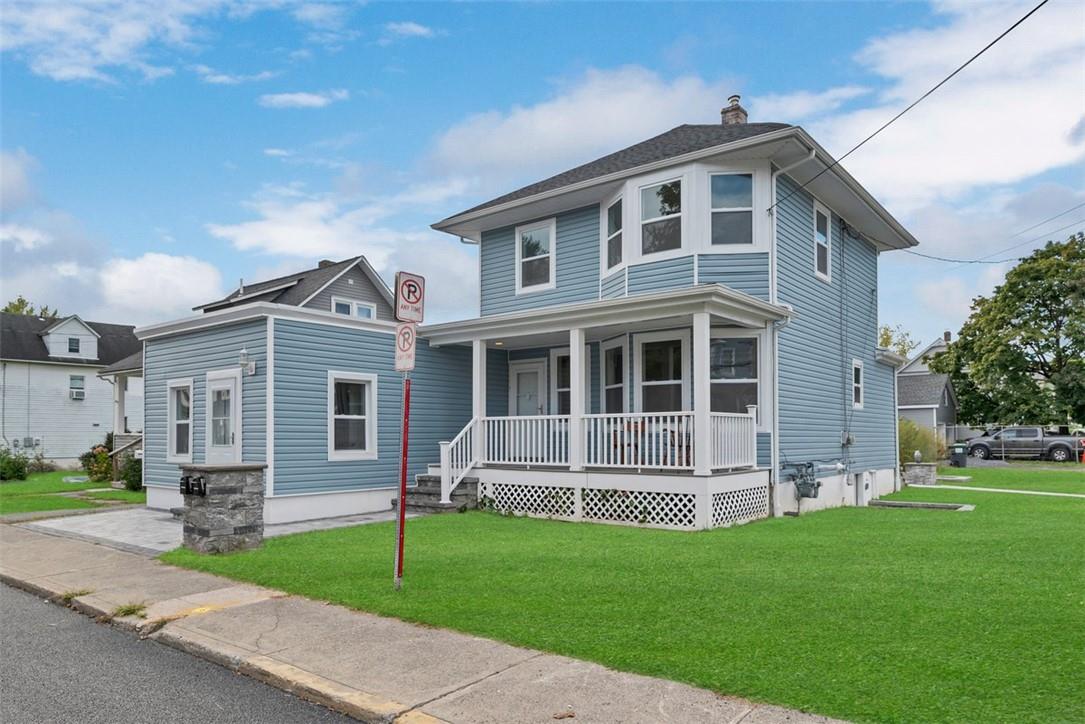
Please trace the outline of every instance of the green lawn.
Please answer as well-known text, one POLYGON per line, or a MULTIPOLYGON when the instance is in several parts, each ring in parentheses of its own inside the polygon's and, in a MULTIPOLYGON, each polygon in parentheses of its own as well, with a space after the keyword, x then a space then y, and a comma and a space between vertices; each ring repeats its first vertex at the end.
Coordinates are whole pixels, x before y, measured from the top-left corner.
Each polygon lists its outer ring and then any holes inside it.
POLYGON ((163 555, 165 561, 357 608, 598 662, 614 668, 683 681, 726 693, 860 721, 1080 721, 1085 701, 1085 501, 931 489, 901 492, 897 498, 974 503, 976 511, 841 509, 700 534, 501 517, 479 512, 421 518, 408 523, 405 588, 395 594, 390 581, 393 536, 390 524, 376 524, 269 539, 262 550, 223 556, 201 556, 182 549, 163 555))
POLYGON ((60 492, 69 492, 95 488, 108 487, 108 483, 97 482, 71 483, 63 483, 63 477, 78 476, 83 474, 76 471, 56 471, 48 473, 38 473, 28 476, 27 480, 21 481, 6 481, 0 482, 0 498, 27 495, 36 495, 60 492))
POLYGON ((88 497, 101 501, 101 503, 64 496, 58 493, 85 491, 96 488, 108 487, 108 483, 97 482, 69 483, 62 482, 64 477, 77 475, 81 473, 69 471, 56 471, 56 472, 31 474, 26 481, 10 481, 0 482, 0 515, 18 513, 102 507, 106 501, 121 501, 131 503, 145 503, 147 494, 143 491, 134 493, 126 490, 107 490, 83 493, 88 497))
POLYGON ((45 511, 94 508, 100 505, 85 500, 55 495, 23 495, 21 496, 0 496, 0 515, 45 511))
POLYGON ((121 502, 136 504, 146 504, 146 490, 134 491, 126 490, 115 490, 88 492, 85 496, 100 500, 123 501, 121 502))
POLYGON ((973 479, 966 482, 946 481, 945 484, 972 486, 1085 494, 1085 465, 1068 463, 1063 465, 1046 463, 1047 467, 1053 469, 1040 469, 1030 466, 1014 463, 1009 467, 987 468, 970 467, 966 468, 939 467, 939 475, 960 475, 969 476, 973 479))

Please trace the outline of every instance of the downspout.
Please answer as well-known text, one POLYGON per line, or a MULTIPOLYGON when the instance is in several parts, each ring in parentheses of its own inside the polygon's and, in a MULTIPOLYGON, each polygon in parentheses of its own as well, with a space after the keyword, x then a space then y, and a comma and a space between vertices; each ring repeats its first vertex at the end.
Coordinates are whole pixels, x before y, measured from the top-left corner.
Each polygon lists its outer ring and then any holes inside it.
POLYGON ((0 394, 0 438, 2 438, 4 446, 10 449, 10 443, 6 435, 6 404, 9 391, 6 384, 7 361, 0 363, 0 388, 2 388, 2 394, 0 394))
MULTIPOLYGON (((771 515, 781 515, 778 497, 779 465, 779 346, 778 339, 780 323, 774 323, 772 333, 773 375, 773 401, 771 459, 771 515)), ((776 204, 777 200, 777 184, 779 176, 815 158, 816 153, 815 149, 809 149, 809 155, 793 163, 778 169, 771 174, 770 181, 771 247, 769 260, 770 264, 770 302, 776 304, 778 300, 777 289, 777 248, 778 244, 776 204)))

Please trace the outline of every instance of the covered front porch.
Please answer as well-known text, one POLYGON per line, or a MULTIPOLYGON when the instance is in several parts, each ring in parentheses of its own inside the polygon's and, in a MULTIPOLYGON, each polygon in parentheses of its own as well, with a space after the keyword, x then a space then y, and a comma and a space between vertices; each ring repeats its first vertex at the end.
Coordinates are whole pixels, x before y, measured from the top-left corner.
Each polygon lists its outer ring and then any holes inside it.
POLYGON ((764 459, 771 438, 773 326, 788 317, 788 310, 718 284, 694 288, 556 307, 423 327, 421 333, 432 345, 469 344, 472 349, 472 419, 454 439, 441 444, 441 493, 445 501, 465 478, 478 479, 480 500, 499 509, 553 517, 702 528, 768 514, 768 461, 764 459), (713 510, 715 495, 750 500, 736 519, 713 510))

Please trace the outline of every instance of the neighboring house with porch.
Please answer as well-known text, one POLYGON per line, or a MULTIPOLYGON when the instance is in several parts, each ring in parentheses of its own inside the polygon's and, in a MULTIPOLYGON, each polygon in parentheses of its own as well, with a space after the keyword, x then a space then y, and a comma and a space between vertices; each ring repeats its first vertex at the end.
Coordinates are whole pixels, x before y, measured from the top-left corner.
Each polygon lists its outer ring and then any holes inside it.
MULTIPOLYGON (((454 215, 433 226, 479 247, 480 317, 422 326, 412 393, 411 472, 447 502, 476 487, 485 506, 532 515, 690 529, 714 527, 792 511, 864 503, 897 487, 895 371, 904 359, 877 346, 877 266, 880 253, 917 244, 910 234, 799 126, 748 122, 736 96, 715 125, 687 125, 454 215)), ((267 463, 267 522, 386 509, 395 495, 401 380, 394 370, 389 290, 360 257, 247 287, 202 308, 199 316, 136 330, 145 345, 146 404, 145 477, 151 506, 175 505, 179 462, 232 461, 267 463), (363 289, 380 302, 359 317, 355 303, 363 289)))
MULTIPOLYGON (((956 433, 958 405, 955 392, 949 375, 935 372, 929 368, 929 361, 936 355, 946 350, 952 334, 948 332, 924 348, 899 370, 898 377, 898 414, 900 418, 909 420, 935 433, 942 443, 955 442, 958 438, 956 433)), ((963 428, 966 437, 976 434, 971 428, 963 428)))
POLYGON ((0 312, 0 444, 31 456, 39 454, 59 465, 68 467, 77 465, 79 456, 96 444, 103 442, 108 432, 141 431, 143 423, 142 386, 137 382, 119 388, 97 375, 107 366, 138 351, 141 346, 130 326, 85 321, 76 315, 53 319, 0 312), (130 411, 115 420, 118 397, 120 409, 130 411))

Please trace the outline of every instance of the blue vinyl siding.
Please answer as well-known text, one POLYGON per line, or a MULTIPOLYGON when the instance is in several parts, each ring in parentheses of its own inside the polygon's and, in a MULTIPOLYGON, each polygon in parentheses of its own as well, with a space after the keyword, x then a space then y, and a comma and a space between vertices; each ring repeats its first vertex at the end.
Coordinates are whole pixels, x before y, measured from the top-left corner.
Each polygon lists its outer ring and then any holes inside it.
POLYGON ((557 214, 556 219, 556 285, 553 289, 517 295, 515 287, 515 225, 483 232, 480 247, 481 281, 480 309, 482 316, 597 299, 599 292, 599 236, 600 226, 598 205, 557 214))
POLYGON ((193 421, 192 451, 194 464, 205 461, 206 395, 206 372, 216 370, 237 369, 239 352, 244 347, 256 364, 256 375, 242 375, 242 462, 266 462, 266 319, 202 330, 159 339, 148 340, 145 344, 144 439, 145 484, 155 486, 176 486, 179 476, 179 464, 166 462, 167 440, 167 385, 169 380, 191 377, 193 381, 192 417, 193 421))
MULTIPOLYGON (((600 404, 599 377, 601 368, 600 347, 598 342, 587 342, 588 354, 586 361, 589 380, 585 398, 586 414, 590 414, 600 412, 600 404)), ((551 394, 553 369, 550 363, 550 355, 551 349, 567 349, 566 345, 553 348, 534 348, 509 351, 508 358, 509 362, 539 360, 546 362, 546 369, 545 392, 548 414, 557 414, 551 394)), ((502 393, 506 401, 505 407, 507 411, 508 387, 508 378, 506 370, 504 391, 502 393)), ((492 384, 488 384, 488 396, 493 389, 492 384)), ((489 398, 486 405, 490 409, 489 398)))
MULTIPOLYGON (((275 486, 276 495, 335 491, 339 492, 391 487, 397 483, 400 446, 401 375, 394 371, 393 334, 279 319, 275 321, 275 486), (376 374, 378 378, 378 460, 328 461, 328 370, 376 374)), ((471 418, 471 350, 466 347, 431 348, 425 340, 420 340, 412 380, 412 412, 409 454, 409 476, 424 472, 428 464, 439 464, 439 441, 451 440, 471 418)))
POLYGON ((758 467, 767 469, 771 467, 771 432, 758 432, 756 436, 756 458, 758 467))
POLYGON ((509 370, 508 366, 509 354, 508 350, 488 349, 486 376, 486 416, 505 416, 509 415, 508 398, 509 370))
POLYGON ((384 295, 361 269, 356 266, 349 270, 310 300, 304 307, 325 311, 332 311, 331 302, 332 297, 355 301, 365 302, 373 304, 376 310, 376 319, 385 321, 394 320, 394 311, 384 295))
POLYGON ((778 208, 778 301, 795 306, 796 317, 779 332, 779 424, 781 461, 844 460, 850 464, 851 472, 894 467, 894 446, 893 369, 874 361, 877 335, 877 251, 865 241, 843 236, 839 217, 833 214, 831 240, 831 283, 825 283, 814 275, 813 198, 804 191, 795 192, 798 186, 786 176, 779 179, 778 198, 784 199, 778 208), (852 410, 850 379, 852 358, 863 360, 866 382, 865 409, 852 410), (849 448, 841 446, 841 432, 850 427, 857 443, 849 448))
POLYGON ((736 254, 702 254, 698 256, 698 284, 718 283, 739 291, 767 300, 769 299, 769 256, 767 252, 736 254))
POLYGON ((626 293, 626 272, 624 269, 620 271, 603 278, 600 287, 600 297, 606 299, 623 297, 626 293))
POLYGON ((686 288, 694 285, 694 276, 693 255, 640 264, 631 265, 628 270, 627 294, 630 295, 674 289, 686 288))

